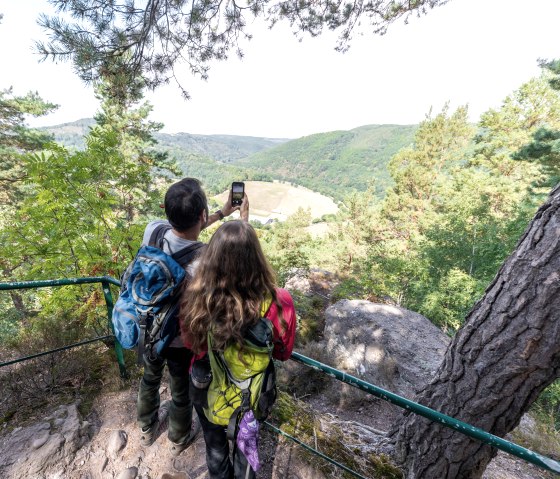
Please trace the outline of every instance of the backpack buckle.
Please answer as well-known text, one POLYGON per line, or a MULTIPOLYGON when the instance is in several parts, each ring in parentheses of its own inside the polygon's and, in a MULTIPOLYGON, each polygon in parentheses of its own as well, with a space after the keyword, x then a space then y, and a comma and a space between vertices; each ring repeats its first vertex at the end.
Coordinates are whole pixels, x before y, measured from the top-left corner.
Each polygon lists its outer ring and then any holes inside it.
POLYGON ((250 389, 248 388, 242 390, 241 407, 242 411, 246 411, 250 409, 251 407, 250 401, 251 393, 250 389))

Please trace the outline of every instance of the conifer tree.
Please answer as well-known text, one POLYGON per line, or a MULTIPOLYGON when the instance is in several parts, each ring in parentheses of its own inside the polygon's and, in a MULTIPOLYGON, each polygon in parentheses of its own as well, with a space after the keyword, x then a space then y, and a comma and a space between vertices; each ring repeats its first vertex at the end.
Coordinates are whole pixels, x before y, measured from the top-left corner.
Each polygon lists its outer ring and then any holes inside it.
POLYGON ((104 274, 119 276, 123 267, 133 256, 140 240, 140 225, 145 215, 159 204, 159 183, 152 173, 162 165, 161 159, 149 151, 154 142, 151 134, 161 128, 161 124, 151 122, 147 119, 151 108, 148 104, 138 105, 141 93, 130 97, 113 97, 111 84, 102 83, 95 88, 102 102, 100 111, 96 117, 97 123, 86 136, 86 148, 82 151, 73 151, 51 142, 41 153, 29 154, 22 157, 29 194, 10 218, 5 233, 7 237, 4 244, 8 258, 19 259, 26 264, 25 271, 19 271, 18 279, 46 279, 104 274))
POLYGON ((325 27, 331 30, 342 30, 337 48, 345 50, 358 22, 368 22, 374 33, 383 34, 395 19, 415 14, 419 15, 436 6, 444 4, 448 0, 364 0, 335 3, 329 0, 253 0, 243 5, 233 1, 180 0, 172 1, 150 0, 146 1, 130 0, 49 0, 60 12, 55 17, 41 16, 40 23, 50 34, 51 42, 37 44, 38 51, 46 57, 71 60, 82 79, 88 82, 112 76, 122 78, 121 86, 129 85, 129 80, 141 77, 149 89, 174 79, 181 86, 173 70, 177 63, 185 62, 194 74, 207 78, 210 61, 226 59, 232 50, 242 57, 238 40, 251 37, 247 25, 252 18, 263 17, 272 25, 279 21, 287 21, 297 34, 319 35, 325 27))
MULTIPOLYGON (((22 187, 26 174, 22 166, 21 153, 30 152, 41 150, 51 139, 50 135, 39 130, 28 128, 25 123, 25 116, 28 115, 37 117, 45 115, 58 107, 41 99, 37 92, 30 92, 23 96, 15 96, 11 88, 0 92, 0 202, 6 207, 3 211, 4 215, 9 213, 14 206, 22 199, 22 187)), ((0 225, 3 220, 0 216, 0 225)))
MULTIPOLYGON (((550 186, 556 184, 560 179, 560 124, 548 122, 540 126, 533 136, 533 141, 523 146, 513 157, 514 159, 540 163, 544 166, 547 176, 542 183, 550 186)), ((553 60, 541 63, 542 68, 549 73, 548 77, 551 88, 560 92, 560 60, 553 60)))

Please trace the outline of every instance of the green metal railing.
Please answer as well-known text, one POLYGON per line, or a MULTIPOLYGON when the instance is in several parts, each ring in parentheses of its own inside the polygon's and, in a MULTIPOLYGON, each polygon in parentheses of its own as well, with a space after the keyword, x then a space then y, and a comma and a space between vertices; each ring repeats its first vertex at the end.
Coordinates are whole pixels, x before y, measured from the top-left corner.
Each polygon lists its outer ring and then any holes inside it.
MULTIPOLYGON (((483 430, 402 397, 366 382, 356 377, 294 352, 290 358, 316 370, 321 371, 334 378, 407 410, 427 418, 498 449, 508 453, 549 471, 560 474, 560 463, 552 459, 491 434, 483 430)), ((85 278, 5 283, 0 283, 0 291, 18 289, 73 285, 101 282, 107 307, 109 325, 113 333, 112 317, 113 301, 109 284, 120 286, 120 282, 114 278, 106 277, 85 278)), ((363 476, 314 449, 269 423, 265 423, 267 427, 297 443, 308 450, 359 478, 363 476)), ((24 361, 40 356, 84 345, 92 342, 115 337, 113 335, 94 338, 53 350, 1 363, 0 367, 24 361)), ((115 352, 120 371, 122 377, 127 377, 122 348, 115 338, 115 352)))
POLYGON ((355 471, 342 464, 338 462, 326 455, 315 449, 291 435, 271 424, 267 421, 263 422, 267 428, 272 431, 287 438, 296 443, 303 448, 322 458, 326 461, 349 473, 355 477, 362 479, 368 479, 355 471))
MULTIPOLYGON (((0 283, 0 291, 20 289, 31 289, 49 287, 56 287, 97 283, 101 283, 106 304, 108 317, 108 325, 112 334, 98 337, 32 355, 11 360, 6 362, 0 363, 0 367, 2 367, 47 355, 81 346, 98 341, 109 339, 113 340, 114 336, 114 331, 112 321, 112 313, 114 304, 110 288, 110 284, 120 287, 120 282, 113 278, 105 276, 101 277, 77 278, 66 279, 16 282, 0 283)), ((127 374, 124 362, 123 351, 121 345, 114 338, 114 345, 115 353, 119 367, 121 377, 126 378, 127 374)))
POLYGON ((419 404, 361 380, 356 377, 309 358, 298 353, 294 352, 290 358, 312 368, 321 371, 334 378, 407 410, 427 418, 475 439, 515 456, 549 471, 560 474, 560 462, 544 456, 461 421, 419 404))

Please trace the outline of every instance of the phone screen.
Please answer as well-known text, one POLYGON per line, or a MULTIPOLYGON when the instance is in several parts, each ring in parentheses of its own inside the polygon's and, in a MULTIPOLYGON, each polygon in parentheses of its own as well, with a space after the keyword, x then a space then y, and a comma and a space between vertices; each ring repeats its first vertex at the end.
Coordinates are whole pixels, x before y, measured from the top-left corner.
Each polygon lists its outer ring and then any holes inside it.
POLYGON ((236 182, 232 183, 232 205, 237 206, 237 205, 241 205, 243 199, 244 193, 244 183, 242 182, 236 182))

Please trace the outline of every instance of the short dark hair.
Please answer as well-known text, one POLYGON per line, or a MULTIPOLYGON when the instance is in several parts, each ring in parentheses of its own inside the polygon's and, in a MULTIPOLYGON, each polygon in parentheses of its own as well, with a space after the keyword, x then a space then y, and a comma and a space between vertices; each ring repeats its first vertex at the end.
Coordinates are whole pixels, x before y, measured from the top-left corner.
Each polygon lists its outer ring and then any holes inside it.
POLYGON ((206 196, 199 181, 193 178, 185 178, 180 181, 172 185, 167 191, 164 202, 166 216, 172 227, 178 231, 182 232, 192 227, 199 221, 201 213, 204 211, 208 212, 208 206, 206 196))

